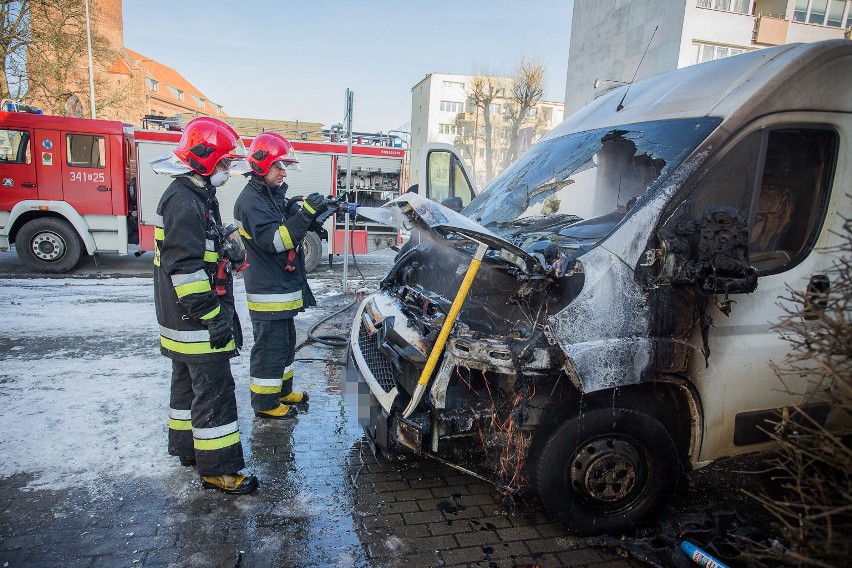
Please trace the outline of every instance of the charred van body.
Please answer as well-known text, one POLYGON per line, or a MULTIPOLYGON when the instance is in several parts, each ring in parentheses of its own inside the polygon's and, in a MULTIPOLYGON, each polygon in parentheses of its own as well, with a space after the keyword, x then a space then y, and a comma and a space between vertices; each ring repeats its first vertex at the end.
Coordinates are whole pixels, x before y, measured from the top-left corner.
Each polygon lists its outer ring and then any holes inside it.
POLYGON ((759 423, 785 405, 805 405, 828 427, 838 420, 816 392, 782 393, 767 362, 782 357, 786 346, 768 328, 780 312, 777 302, 786 285, 805 285, 831 262, 826 249, 843 220, 837 211, 849 211, 850 143, 852 136, 852 44, 840 41, 767 49, 677 71, 634 84, 618 111, 623 90, 616 90, 574 115, 524 154, 460 213, 414 194, 405 194, 383 207, 386 218, 412 232, 378 292, 364 300, 352 325, 349 368, 370 391, 361 414, 367 435, 382 454, 393 459, 409 453, 428 455, 494 482, 508 493, 533 488, 556 521, 577 532, 620 531, 652 518, 675 488, 680 472, 720 457, 767 448, 759 423), (808 86, 829 81, 837 88, 815 91, 808 86))

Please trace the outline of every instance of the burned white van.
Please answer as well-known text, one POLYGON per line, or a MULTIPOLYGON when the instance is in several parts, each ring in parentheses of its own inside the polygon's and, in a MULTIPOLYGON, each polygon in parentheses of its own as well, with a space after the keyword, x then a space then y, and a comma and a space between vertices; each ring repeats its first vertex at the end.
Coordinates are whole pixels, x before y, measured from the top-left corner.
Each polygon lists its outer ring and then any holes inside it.
POLYGON ((622 531, 652 518, 673 492, 681 472, 721 457, 768 449, 765 421, 786 405, 801 405, 819 422, 835 427, 839 418, 817 392, 806 392, 806 380, 785 392, 767 362, 782 360, 788 346, 769 328, 784 312, 778 301, 788 286, 812 291, 816 300, 832 285, 823 271, 832 264, 829 248, 852 210, 852 41, 833 41, 765 49, 685 68, 611 91, 571 117, 523 155, 459 213, 414 194, 405 194, 382 208, 413 234, 377 293, 365 299, 352 325, 349 370, 369 392, 361 412, 367 435, 380 453, 391 459, 410 453, 429 456, 491 481, 509 493, 532 488, 555 521, 578 533, 622 531))

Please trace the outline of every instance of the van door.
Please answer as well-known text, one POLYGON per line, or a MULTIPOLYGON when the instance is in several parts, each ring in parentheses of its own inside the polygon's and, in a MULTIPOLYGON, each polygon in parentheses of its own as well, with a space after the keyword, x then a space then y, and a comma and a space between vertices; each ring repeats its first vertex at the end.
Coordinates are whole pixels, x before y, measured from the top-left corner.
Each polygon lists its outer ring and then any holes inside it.
POLYGON ((463 209, 474 198, 475 194, 464 162, 455 148, 446 144, 433 143, 426 146, 425 151, 424 167, 420 168, 421 175, 425 174, 425 179, 421 179, 419 183, 424 189, 419 190, 421 194, 430 199, 439 203, 452 204, 453 201, 463 209), (451 198, 458 198, 451 201, 446 201, 451 198))
POLYGON ((789 288, 803 291, 812 285, 825 286, 825 270, 831 266, 831 256, 826 247, 835 240, 831 233, 842 231, 843 220, 839 213, 850 210, 843 183, 849 164, 841 161, 849 156, 850 117, 825 113, 798 113, 763 118, 724 148, 707 173, 678 208, 670 223, 685 219, 698 222, 708 207, 725 206, 742 211, 748 227, 748 252, 751 265, 757 270, 757 289, 750 293, 718 294, 710 299, 707 309, 712 320, 706 330, 709 355, 706 368, 704 360, 692 362, 691 375, 703 405, 705 429, 700 461, 758 450, 769 439, 764 431, 780 407, 803 404, 817 420, 824 422, 829 410, 825 404, 813 404, 806 376, 785 376, 783 384, 769 364, 781 362, 792 346, 771 328, 794 305, 781 299, 790 295, 789 288))
POLYGON ((0 210, 9 212, 16 203, 23 200, 35 199, 37 195, 37 186, 36 169, 32 154, 32 131, 25 128, 0 128, 0 210))
POLYGON ((106 136, 84 133, 62 132, 62 181, 64 200, 70 204, 81 214, 96 214, 109 215, 113 214, 111 190, 112 186, 109 165, 109 144, 106 136))

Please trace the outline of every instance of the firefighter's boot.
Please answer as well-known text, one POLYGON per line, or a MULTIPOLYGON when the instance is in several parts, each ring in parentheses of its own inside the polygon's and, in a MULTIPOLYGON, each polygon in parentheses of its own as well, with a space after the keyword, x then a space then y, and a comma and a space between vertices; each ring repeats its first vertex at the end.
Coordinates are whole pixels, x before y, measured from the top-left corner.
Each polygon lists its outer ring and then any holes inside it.
POLYGON ((201 478, 203 487, 216 489, 225 493, 237 495, 249 494, 256 490, 259 484, 257 477, 253 475, 246 476, 246 475, 236 473, 217 476, 202 476, 201 478))
POLYGON ((285 405, 303 404, 309 402, 309 396, 307 392, 301 391, 293 391, 288 394, 280 397, 280 402, 285 405))
POLYGON ((266 411, 255 410, 255 416, 262 419, 285 420, 293 419, 299 413, 295 406, 280 404, 277 408, 266 411))

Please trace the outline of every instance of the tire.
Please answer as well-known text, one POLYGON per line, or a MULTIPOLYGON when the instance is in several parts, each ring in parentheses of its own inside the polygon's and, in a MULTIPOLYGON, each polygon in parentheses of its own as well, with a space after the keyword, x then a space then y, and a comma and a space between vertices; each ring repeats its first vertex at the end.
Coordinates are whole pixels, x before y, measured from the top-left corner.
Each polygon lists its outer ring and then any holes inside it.
POLYGON ((678 481, 679 464, 677 451, 671 436, 661 423, 649 415, 630 409, 608 408, 587 411, 567 420, 546 441, 535 464, 535 485, 543 505, 555 522, 576 534, 620 533, 650 521, 665 505, 674 492, 678 481))
POLYGON ((40 218, 28 222, 21 228, 16 236, 15 243, 17 252, 22 261, 33 271, 49 273, 63 273, 72 269, 79 261, 81 257, 82 245, 81 240, 72 225, 63 219, 53 218, 40 218))
POLYGON ((305 268, 306 272, 312 272, 318 265, 322 256, 322 243, 320 237, 314 232, 310 231, 306 233, 303 243, 305 268))

